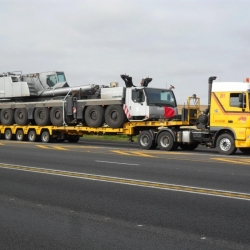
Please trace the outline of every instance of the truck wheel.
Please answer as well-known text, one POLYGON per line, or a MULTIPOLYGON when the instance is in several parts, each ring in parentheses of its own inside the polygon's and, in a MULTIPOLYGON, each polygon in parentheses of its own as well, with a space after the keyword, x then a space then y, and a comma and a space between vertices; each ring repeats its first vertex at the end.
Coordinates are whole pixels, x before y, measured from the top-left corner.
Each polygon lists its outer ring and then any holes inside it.
POLYGON ((3 125, 10 125, 14 124, 14 113, 13 109, 9 108, 5 109, 2 109, 1 114, 1 121, 3 125))
POLYGON ((236 152, 237 148, 235 146, 234 138, 229 134, 227 133, 223 133, 225 134, 220 135, 217 140, 216 145, 220 154, 229 155, 234 154, 236 152))
POLYGON ((41 136, 41 140, 43 143, 47 143, 51 142, 52 138, 52 137, 47 130, 46 130, 42 132, 41 136))
POLYGON ((13 136, 11 129, 6 129, 4 134, 5 140, 12 140, 13 136))
POLYGON ((101 127, 103 125, 104 121, 104 109, 100 106, 88 106, 86 109, 85 114, 85 118, 86 124, 90 127, 101 127))
POLYGON ((19 141, 23 141, 25 137, 24 133, 22 129, 18 129, 20 130, 17 130, 16 135, 16 140, 19 141))
POLYGON ((250 154, 250 148, 239 148, 239 149, 242 153, 247 155, 250 154))
POLYGON ((153 140, 151 133, 148 131, 143 131, 139 134, 138 139, 138 143, 140 147, 140 148, 145 149, 155 149, 157 147, 157 143, 153 140))
POLYGON ((189 151, 193 150, 197 148, 199 144, 197 143, 193 143, 191 144, 179 144, 180 148, 183 150, 189 151))
POLYGON ((40 107, 42 108, 36 108, 34 113, 34 117, 35 123, 39 126, 43 126, 50 125, 50 111, 49 109, 45 107, 40 107))
POLYGON ((119 128, 123 126, 127 119, 123 109, 122 106, 118 105, 111 105, 107 107, 105 113, 105 121, 109 127, 114 128, 119 128))
POLYGON ((27 110, 24 108, 20 108, 16 109, 14 113, 14 117, 15 123, 22 126, 23 125, 28 125, 28 123, 29 123, 27 110))
POLYGON ((30 130, 28 133, 28 141, 33 142, 38 141, 38 136, 35 131, 36 130, 30 130))
POLYGON ((169 151, 173 151, 177 149, 178 147, 178 143, 174 141, 174 139, 171 133, 166 131, 163 132, 162 131, 158 137, 157 141, 158 145, 161 150, 169 151))
POLYGON ((50 113, 50 117, 51 123, 55 126, 62 126, 63 124, 63 108, 61 107, 52 107, 50 113))

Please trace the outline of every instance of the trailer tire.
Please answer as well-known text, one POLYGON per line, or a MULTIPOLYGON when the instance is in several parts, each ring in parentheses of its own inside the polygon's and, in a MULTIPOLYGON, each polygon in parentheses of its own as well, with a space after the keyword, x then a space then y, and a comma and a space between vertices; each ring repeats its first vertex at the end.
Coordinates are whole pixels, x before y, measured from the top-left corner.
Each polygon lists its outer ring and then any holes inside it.
POLYGON ((63 108, 61 107, 52 107, 50 111, 50 117, 51 123, 55 126, 62 126, 63 124, 63 108))
POLYGON ((88 106, 86 109, 85 114, 84 118, 85 117, 86 124, 90 127, 101 127, 104 123, 104 109, 100 106, 92 105, 94 106, 88 106))
POLYGON ((41 126, 51 125, 50 124, 50 110, 48 108, 44 107, 39 107, 41 108, 36 108, 34 114, 34 118, 36 125, 41 126))
POLYGON ((165 131, 160 133, 157 139, 157 143, 160 149, 162 150, 169 151, 173 151, 177 149, 178 147, 179 146, 177 142, 175 142, 173 137, 171 133, 167 131, 165 131))
POLYGON ((6 129, 4 133, 5 140, 12 140, 13 138, 12 130, 10 129, 6 129))
POLYGON ((233 137, 229 134, 227 133, 223 133, 225 134, 220 135, 217 140, 216 145, 220 154, 229 155, 231 155, 235 153, 237 149, 235 146, 235 142, 233 137))
POLYGON ((10 108, 6 108, 8 109, 2 109, 1 114, 1 123, 4 125, 13 125, 14 123, 14 110, 10 108))
POLYGON ((197 148, 199 144, 198 143, 186 144, 181 143, 180 145, 179 143, 179 147, 183 150, 187 151, 191 151, 197 148))
POLYGON ((28 125, 29 122, 28 117, 28 113, 26 109, 24 108, 17 108, 14 113, 14 117, 15 123, 22 126, 24 125, 28 125))
POLYGON ((39 141, 38 140, 39 138, 35 131, 36 130, 30 130, 28 133, 28 141, 33 142, 39 141))
POLYGON ((23 130, 22 129, 18 129, 16 133, 16 140, 19 141, 24 141, 25 140, 25 136, 23 130))
POLYGON ((105 121, 109 127, 114 128, 119 128, 123 126, 126 121, 127 118, 125 114, 122 106, 118 105, 111 105, 107 107, 105 113, 105 121))
POLYGON ((67 138, 68 142, 73 143, 75 143, 79 141, 80 137, 79 135, 69 135, 68 140, 67 138))
POLYGON ((145 149, 155 149, 157 147, 157 143, 153 140, 151 133, 148 131, 143 131, 139 134, 138 139, 138 143, 140 148, 145 149))
POLYGON ((44 130, 41 135, 41 142, 46 143, 48 143, 52 141, 52 137, 49 132, 48 130, 44 130))

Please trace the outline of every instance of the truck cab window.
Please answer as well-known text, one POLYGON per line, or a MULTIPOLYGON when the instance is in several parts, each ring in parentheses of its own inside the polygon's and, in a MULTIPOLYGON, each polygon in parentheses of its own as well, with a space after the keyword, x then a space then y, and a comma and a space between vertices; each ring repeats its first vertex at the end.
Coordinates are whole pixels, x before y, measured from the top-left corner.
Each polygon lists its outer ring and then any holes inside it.
POLYGON ((133 89, 132 92, 132 100, 135 102, 143 102, 145 101, 145 97, 144 93, 142 89, 133 89))
POLYGON ((230 93, 230 107, 240 107, 239 96, 240 93, 230 93))

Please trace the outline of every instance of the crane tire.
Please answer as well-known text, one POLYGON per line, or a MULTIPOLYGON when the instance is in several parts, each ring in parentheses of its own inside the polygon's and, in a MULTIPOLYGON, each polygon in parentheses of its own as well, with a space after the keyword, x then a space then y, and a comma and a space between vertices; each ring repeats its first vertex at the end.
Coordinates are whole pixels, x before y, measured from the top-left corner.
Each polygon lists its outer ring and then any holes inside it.
POLYGON ((41 126, 42 126, 50 125, 50 112, 49 108, 45 107, 39 107, 35 109, 34 114, 34 118, 36 125, 41 126))
POLYGON ((7 109, 2 109, 1 114, 1 123, 4 125, 13 125, 14 123, 14 110, 10 108, 5 108, 7 109))
POLYGON ((63 108, 61 107, 52 107, 50 111, 50 117, 51 123, 55 126, 62 126, 63 124, 63 108))
POLYGON ((104 108, 100 106, 96 105, 92 105, 94 106, 88 106, 86 109, 84 117, 85 119, 86 124, 90 127, 99 127, 103 126, 104 122, 104 108))
POLYGON ((24 108, 17 108, 16 110, 15 108, 14 117, 15 123, 22 126, 24 125, 28 125, 29 122, 28 117, 28 113, 26 109, 24 108))
POLYGON ((107 107, 105 113, 105 121, 109 127, 114 128, 119 128, 123 126, 126 122, 127 118, 124 111, 122 106, 120 105, 111 105, 107 107))

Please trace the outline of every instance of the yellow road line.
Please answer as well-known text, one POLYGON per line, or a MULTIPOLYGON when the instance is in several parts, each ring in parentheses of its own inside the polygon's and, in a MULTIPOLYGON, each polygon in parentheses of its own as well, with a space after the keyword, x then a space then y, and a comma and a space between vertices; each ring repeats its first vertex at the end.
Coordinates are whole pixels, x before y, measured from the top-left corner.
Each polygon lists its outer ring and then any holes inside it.
POLYGON ((78 178, 97 181, 101 181, 121 184, 139 186, 141 187, 154 188, 166 190, 185 192, 192 193, 222 197, 237 199, 250 200, 250 193, 243 193, 228 191, 209 189, 202 188, 189 186, 175 185, 174 184, 162 183, 146 181, 131 179, 120 178, 108 176, 89 174, 85 173, 73 172, 59 170, 40 168, 23 166, 0 163, 0 168, 15 170, 32 172, 37 173, 48 174, 60 176, 78 178))
POLYGON ((36 145, 37 147, 45 149, 52 149, 50 147, 42 145, 36 145))
POLYGON ((246 160, 242 159, 238 159, 232 160, 234 159, 219 158, 212 158, 210 159, 215 160, 229 163, 234 164, 236 164, 249 165, 250 161, 250 159, 247 163, 246 160))
POLYGON ((61 147, 57 146, 53 146, 53 148, 60 150, 68 150, 68 149, 61 147))
POLYGON ((158 158, 158 156, 155 156, 151 155, 138 152, 134 152, 132 153, 140 156, 147 157, 158 158))
POLYGON ((113 150, 111 150, 111 152, 118 153, 118 154, 127 155, 131 156, 131 153, 127 153, 123 151, 113 150))

